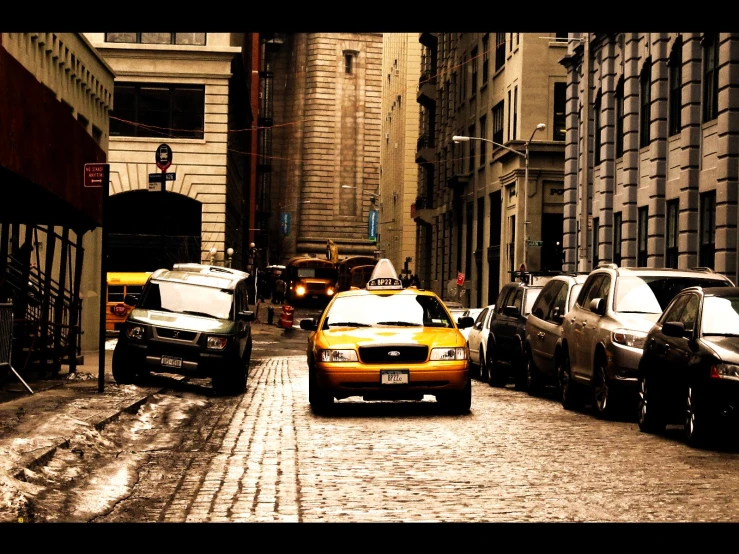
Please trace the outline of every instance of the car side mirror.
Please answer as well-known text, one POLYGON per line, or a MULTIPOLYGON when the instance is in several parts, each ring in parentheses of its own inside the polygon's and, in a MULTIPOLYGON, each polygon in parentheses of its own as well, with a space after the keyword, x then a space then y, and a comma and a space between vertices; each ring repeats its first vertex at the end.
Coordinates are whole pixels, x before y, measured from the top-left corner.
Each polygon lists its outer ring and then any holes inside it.
POLYGON ((124 303, 127 305, 131 306, 135 306, 136 305, 138 300, 138 296, 131 294, 127 294, 124 299, 124 303))
POLYGON ((686 331, 683 322, 673 321, 668 321, 663 324, 662 329, 662 333, 667 336, 674 337, 686 337, 686 331))
POLYGON ((599 315, 605 315, 605 306, 606 306, 604 298, 595 298, 590 301, 589 307, 590 311, 599 315))
POLYGON ((460 317, 458 320, 458 327, 461 329, 472 327, 474 324, 474 320, 473 318, 468 316, 463 316, 465 317, 460 317))
POLYGON ((300 320, 300 329, 306 330, 313 331, 317 329, 317 320, 314 318, 305 318, 300 320))
POLYGON ((504 306, 503 310, 503 314, 510 317, 518 317, 522 314, 521 313, 518 307, 511 305, 507 305, 509 306, 504 306))
POLYGON ((249 310, 247 311, 242 311, 238 312, 238 318, 245 321, 250 322, 254 321, 255 319, 255 314, 253 311, 249 310))

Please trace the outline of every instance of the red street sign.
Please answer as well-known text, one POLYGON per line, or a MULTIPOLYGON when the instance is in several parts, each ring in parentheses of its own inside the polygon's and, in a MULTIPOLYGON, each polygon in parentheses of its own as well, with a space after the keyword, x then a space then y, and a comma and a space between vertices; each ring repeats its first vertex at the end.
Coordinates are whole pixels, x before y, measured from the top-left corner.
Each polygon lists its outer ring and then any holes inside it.
POLYGON ((457 285, 462 286, 463 286, 465 281, 465 277, 464 273, 458 272, 457 279, 457 285))
POLYGON ((91 188, 100 188, 109 181, 109 164, 105 163, 88 163, 84 165, 84 187, 91 188))
POLYGON ((166 144, 161 144, 157 149, 155 155, 155 159, 157 167, 164 172, 172 163, 172 159, 173 155, 171 148, 166 144))

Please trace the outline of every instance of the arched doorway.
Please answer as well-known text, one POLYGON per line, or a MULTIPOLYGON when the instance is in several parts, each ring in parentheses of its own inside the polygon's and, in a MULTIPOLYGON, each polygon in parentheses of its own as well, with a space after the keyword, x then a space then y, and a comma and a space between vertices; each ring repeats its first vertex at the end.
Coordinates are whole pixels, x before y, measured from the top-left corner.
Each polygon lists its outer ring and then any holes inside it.
POLYGON ((104 225, 108 227, 107 257, 108 271, 151 271, 164 267, 171 268, 174 263, 201 262, 201 240, 202 206, 200 202, 178 193, 141 190, 136 190, 110 196, 106 209, 104 225))

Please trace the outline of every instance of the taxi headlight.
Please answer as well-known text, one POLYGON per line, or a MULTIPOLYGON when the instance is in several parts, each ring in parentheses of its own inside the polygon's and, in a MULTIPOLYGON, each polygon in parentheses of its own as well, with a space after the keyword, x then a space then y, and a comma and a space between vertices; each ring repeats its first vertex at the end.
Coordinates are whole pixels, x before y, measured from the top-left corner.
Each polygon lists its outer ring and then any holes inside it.
POLYGON ((453 347, 451 348, 434 348, 431 352, 430 360, 441 360, 445 361, 456 360, 467 360, 467 347, 453 347))
POLYGON ((302 296, 305 294, 306 290, 304 286, 300 285, 296 287, 295 291, 298 296, 302 296))
POLYGON ((355 350, 338 350, 329 349, 325 350, 320 350, 319 355, 320 361, 325 362, 357 362, 358 360, 357 354, 355 350))
POLYGON ((208 336, 206 340, 206 346, 208 349, 219 350, 223 350, 226 346, 228 341, 226 337, 214 336, 208 336))
POLYGON ((135 325, 127 327, 126 332, 127 337, 131 339, 142 340, 145 336, 145 331, 143 327, 138 325, 135 325))
POLYGON ((614 343, 639 349, 643 349, 647 333, 639 331, 626 329, 617 329, 612 332, 612 340, 614 343))

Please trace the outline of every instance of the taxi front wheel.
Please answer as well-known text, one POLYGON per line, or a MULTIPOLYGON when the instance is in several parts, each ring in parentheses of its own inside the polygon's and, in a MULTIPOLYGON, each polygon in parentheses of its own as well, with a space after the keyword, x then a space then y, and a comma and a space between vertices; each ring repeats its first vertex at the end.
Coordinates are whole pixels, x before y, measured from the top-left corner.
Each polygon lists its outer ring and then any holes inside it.
POLYGON ((471 380, 468 380, 466 385, 462 391, 448 392, 442 395, 437 396, 437 402, 443 405, 445 409, 451 413, 461 415, 469 413, 471 406, 471 380))
POLYGON ((309 402, 311 406, 311 410, 316 414, 320 414, 327 413, 332 408, 334 401, 333 396, 320 389, 317 383, 315 368, 311 367, 309 370, 309 402))

